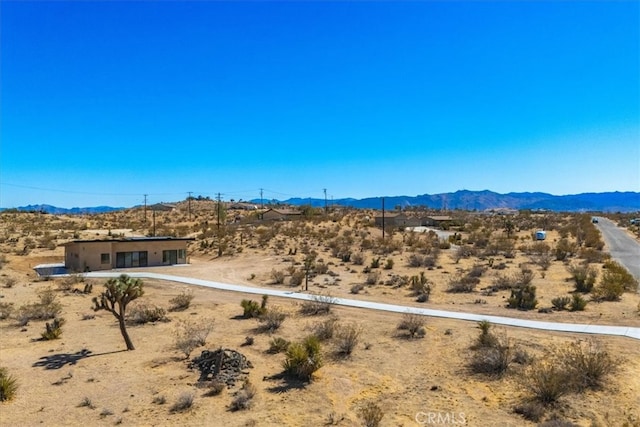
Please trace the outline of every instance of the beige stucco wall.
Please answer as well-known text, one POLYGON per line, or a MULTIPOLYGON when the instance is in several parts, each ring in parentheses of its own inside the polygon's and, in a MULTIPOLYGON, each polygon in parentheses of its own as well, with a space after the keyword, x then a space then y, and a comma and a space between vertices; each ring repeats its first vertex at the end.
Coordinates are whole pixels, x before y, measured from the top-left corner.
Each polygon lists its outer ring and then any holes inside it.
MULTIPOLYGON (((151 240, 129 241, 106 241, 76 242, 72 242, 65 245, 65 266, 71 272, 75 271, 80 272, 88 270, 92 271, 116 268, 116 254, 119 252, 136 252, 147 251, 147 266, 156 266, 163 265, 163 251, 168 250, 184 250, 186 255, 186 249, 187 241, 183 240, 151 240), (109 253, 109 264, 101 264, 101 254, 109 253)), ((177 259, 177 264, 185 264, 187 261, 186 257, 177 259)))

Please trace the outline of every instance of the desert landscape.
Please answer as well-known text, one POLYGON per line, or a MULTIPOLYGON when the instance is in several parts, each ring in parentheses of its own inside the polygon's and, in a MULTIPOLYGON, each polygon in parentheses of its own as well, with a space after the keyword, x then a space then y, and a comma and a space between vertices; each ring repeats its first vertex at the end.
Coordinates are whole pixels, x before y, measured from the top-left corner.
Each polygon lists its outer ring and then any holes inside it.
MULTIPOLYGON (((589 215, 524 211, 509 214, 450 211, 446 222, 419 232, 387 224, 384 231, 375 224, 376 211, 341 208, 323 209, 304 207, 296 220, 262 221, 259 210, 249 211, 205 199, 177 202, 172 210, 152 213, 139 208, 94 215, 50 215, 9 210, 1 213, 0 366, 3 370, 3 390, 13 390, 0 405, 0 425, 90 425, 367 426, 464 425, 475 426, 640 426, 640 344, 632 338, 553 332, 344 307, 333 304, 333 298, 348 298, 426 308, 556 322, 640 327, 640 299, 636 281, 608 257, 607 249, 589 215), (143 280, 143 292, 127 306, 126 329, 136 349, 128 352, 115 316, 107 310, 94 310, 106 288, 106 279, 86 278, 76 271, 65 277, 38 277, 32 269, 37 265, 64 261, 64 243, 79 239, 103 239, 153 235, 191 238, 187 265, 152 267, 143 270, 268 289, 281 289, 318 295, 309 302, 224 291, 160 280, 143 280), (536 230, 546 231, 546 239, 536 241, 536 230)), ((630 213, 605 215, 639 240, 638 225, 629 225, 630 213)), ((417 210, 402 212, 409 217, 442 216, 444 212, 417 210)), ((117 270, 124 274, 142 270, 134 268, 117 270)))

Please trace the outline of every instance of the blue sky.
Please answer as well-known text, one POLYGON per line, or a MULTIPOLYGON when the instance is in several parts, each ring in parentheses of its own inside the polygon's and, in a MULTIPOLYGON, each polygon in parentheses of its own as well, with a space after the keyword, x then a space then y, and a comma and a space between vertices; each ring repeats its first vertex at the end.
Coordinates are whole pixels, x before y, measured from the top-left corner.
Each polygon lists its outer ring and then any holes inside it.
POLYGON ((150 202, 183 200, 188 192, 213 197, 220 191, 225 199, 256 199, 263 187, 265 198, 323 197, 323 188, 333 198, 430 194, 466 189, 502 192, 541 191, 559 195, 603 191, 640 191, 640 7, 637 1, 358 2, 322 1, 180 2, 158 1, 128 2, 1 1, 1 61, 0 206, 5 208, 41 202, 64 207, 101 205, 130 206, 141 203, 146 193, 150 202))

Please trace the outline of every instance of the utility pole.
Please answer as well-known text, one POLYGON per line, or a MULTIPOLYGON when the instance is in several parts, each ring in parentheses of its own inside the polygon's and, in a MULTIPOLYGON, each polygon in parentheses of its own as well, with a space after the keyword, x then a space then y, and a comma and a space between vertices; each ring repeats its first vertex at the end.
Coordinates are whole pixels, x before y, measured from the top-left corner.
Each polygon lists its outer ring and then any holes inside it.
POLYGON ((385 235, 385 200, 383 196, 382 201, 382 238, 384 241, 385 235))
POLYGON ((325 215, 329 214, 328 213, 327 202, 327 189, 325 188, 323 189, 324 195, 324 199, 325 211, 325 215))
POLYGON ((221 197, 220 193, 217 193, 217 228, 219 231, 220 227, 220 223, 221 205, 221 197))
POLYGON ((260 194, 261 206, 261 210, 264 209, 263 198, 263 190, 264 189, 260 188, 260 194))
POLYGON ((157 236, 156 235, 156 210, 154 209, 152 209, 153 215, 153 237, 157 236))
POLYGON ((144 194, 144 222, 145 226, 147 222, 147 198, 148 194, 144 194))
POLYGON ((188 192, 188 208, 189 220, 191 220, 191 201, 192 197, 191 196, 192 192, 188 192))

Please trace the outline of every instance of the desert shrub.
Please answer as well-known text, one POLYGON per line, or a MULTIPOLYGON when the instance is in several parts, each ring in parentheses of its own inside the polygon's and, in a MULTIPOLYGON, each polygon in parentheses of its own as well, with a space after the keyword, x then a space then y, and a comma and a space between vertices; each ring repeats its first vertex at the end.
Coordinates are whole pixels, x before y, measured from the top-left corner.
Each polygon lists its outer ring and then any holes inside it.
POLYGON ((502 342, 498 339, 496 339, 496 343, 491 346, 480 347, 475 350, 471 357, 469 366, 474 373, 478 373, 490 375, 501 375, 507 370, 511 360, 511 348, 506 339, 502 342))
POLYGON ((571 377, 569 372, 556 360, 550 360, 547 358, 533 362, 527 371, 522 377, 523 386, 532 396, 537 401, 545 405, 556 402, 562 396, 568 394, 571 390, 571 377))
POLYGON ((17 282, 16 278, 8 277, 3 279, 3 287, 6 288, 13 288, 17 282))
POLYGON ((365 261, 365 257, 363 253, 361 252, 357 252, 353 254, 352 254, 350 258, 351 258, 351 262, 355 265, 364 265, 365 261))
POLYGON ((186 358, 188 359, 192 351, 197 348, 205 345, 208 335, 213 329, 214 319, 202 319, 197 321, 179 321, 176 326, 174 344, 174 348, 184 353, 186 358))
POLYGON ((40 302, 29 304, 21 306, 18 310, 16 317, 20 325, 24 326, 31 320, 45 320, 52 319, 58 316, 62 309, 61 305, 57 301, 55 293, 51 289, 47 289, 39 293, 40 302))
POLYGON ((374 285, 379 282, 380 276, 380 272, 378 271, 372 271, 368 273, 365 281, 367 285, 374 285))
POLYGON ((94 409, 96 408, 91 399, 87 397, 84 397, 82 401, 78 405, 78 407, 85 407, 90 409, 94 409))
POLYGON ((219 395, 223 392, 227 385, 223 382, 218 380, 212 380, 208 385, 208 389, 205 394, 205 396, 215 396, 219 395))
POLYGON ((417 314, 407 313, 403 315, 401 320, 397 326, 397 329, 401 331, 405 331, 405 336, 411 339, 424 337, 426 334, 426 329, 424 328, 425 320, 423 316, 417 314))
POLYGON ((575 291, 580 292, 587 293, 591 291, 596 281, 597 276, 597 272, 594 268, 587 265, 579 264, 573 264, 567 267, 568 272, 571 274, 571 277, 575 284, 575 291))
POLYGON ((243 309, 243 318, 258 318, 266 312, 266 303, 268 298, 265 294, 262 300, 262 304, 258 304, 256 301, 243 299, 241 302, 241 306, 243 309))
POLYGON ((541 255, 536 255, 532 257, 532 261, 537 265, 544 271, 548 270, 551 264, 552 260, 552 258, 550 254, 539 254, 541 255))
POLYGON ((302 302, 300 311, 304 315, 320 315, 327 314, 331 311, 331 307, 336 303, 336 299, 329 295, 313 295, 311 300, 302 302))
POLYGON ((280 327, 286 318, 286 314, 279 307, 275 306, 268 309, 258 318, 261 325, 260 329, 267 332, 271 333, 280 328, 280 327))
POLYGON ((60 338, 62 331, 62 327, 66 321, 62 318, 56 318, 50 323, 46 323, 45 331, 41 333, 42 339, 47 340, 52 340, 60 338))
POLYGON ((482 320, 477 323, 480 333, 475 344, 471 347, 474 349, 485 347, 494 347, 499 344, 497 336, 492 333, 491 329, 493 325, 487 320, 482 320))
POLYGON ((252 384, 248 378, 244 382, 242 388, 237 392, 232 401, 230 406, 230 410, 233 411, 245 410, 250 408, 252 404, 252 401, 255 396, 257 391, 256 387, 252 384))
POLYGON ((188 410, 193 406, 194 398, 194 394, 189 392, 183 392, 178 398, 176 402, 171 406, 170 411, 174 413, 177 412, 184 412, 188 410))
POLYGON ((517 405, 513 408, 515 413, 521 415, 526 419, 533 422, 538 422, 541 420, 545 413, 546 408, 539 402, 534 400, 532 401, 527 401, 517 405))
POLYGON ((458 248, 455 252, 454 257, 453 257, 455 262, 458 263, 460 259, 464 259, 472 257, 477 255, 477 248, 476 250, 473 246, 463 245, 458 247, 458 248))
POLYGON ((153 405, 154 404, 162 405, 166 403, 166 397, 163 395, 159 395, 161 396, 156 396, 152 401, 153 405))
POLYGON ((424 260, 425 256, 418 254, 410 254, 408 258, 408 266, 411 267, 420 267, 424 265, 424 260))
POLYGON ((181 294, 169 300, 170 306, 169 311, 183 311, 189 308, 190 304, 194 297, 193 293, 189 291, 183 291, 181 294))
POLYGON ((447 288, 447 292, 454 293, 469 293, 474 291, 479 281, 477 278, 472 277, 465 275, 457 275, 448 280, 447 288))
POLYGON ((634 290, 638 287, 638 281, 621 265, 614 261, 607 261, 604 265, 604 270, 599 285, 593 289, 593 295, 594 299, 602 301, 617 301, 625 291, 634 290))
POLYGON ((386 261, 385 266, 384 264, 384 269, 389 270, 393 269, 394 264, 394 260, 390 258, 389 257, 386 261))
POLYGON ((556 245, 555 251, 555 258, 559 261, 563 261, 574 254, 576 252, 577 246, 576 244, 571 242, 565 238, 561 238, 556 245))
POLYGON ((294 287, 299 286, 302 284, 306 276, 306 275, 305 271, 301 270, 295 270, 291 275, 289 282, 290 286, 294 287))
POLYGON ((306 381, 311 380, 314 372, 318 370, 323 364, 320 341, 313 335, 308 337, 302 342, 298 342, 290 344, 286 352, 286 356, 283 365, 285 373, 306 381))
POLYGON ((361 330, 358 326, 350 324, 351 325, 344 325, 338 328, 336 335, 335 343, 336 347, 336 354, 343 356, 350 356, 359 341, 361 330))
POLYGON ((608 376, 616 372, 620 366, 621 360, 612 355, 600 344, 592 339, 586 342, 574 342, 559 351, 562 365, 570 376, 574 387, 579 391, 589 388, 595 389, 601 387, 608 376))
POLYGON ((271 271, 271 277, 274 285, 275 284, 283 284, 285 279, 285 275, 284 271, 276 270, 275 269, 271 271))
POLYGON ((379 268, 380 264, 380 259, 379 257, 377 258, 372 259, 370 266, 370 268, 374 269, 379 268))
POLYGON ((9 303, 5 302, 1 301, 3 302, 0 302, 0 320, 4 320, 9 318, 12 314, 14 310, 14 308, 13 303, 9 303))
POLYGON ((7 368, 0 367, 0 402, 11 400, 15 397, 18 389, 18 383, 16 378, 8 372, 7 368))
POLYGON ((152 322, 167 321, 166 312, 163 308, 156 306, 148 304, 134 304, 130 309, 128 315, 128 321, 134 324, 144 324, 152 322))
POLYGON ((524 265, 521 269, 514 277, 517 286, 529 286, 535 276, 534 272, 525 266, 524 265))
POLYGON ((581 295, 576 293, 577 294, 573 294, 570 305, 570 311, 583 311, 585 308, 587 304, 587 300, 584 299, 581 295))
POLYGON ((360 409, 359 414, 363 422, 363 427, 379 427, 380 423, 384 416, 384 412, 378 405, 373 402, 369 402, 360 409))
POLYGON ((512 361, 515 363, 522 365, 526 365, 530 364, 533 360, 533 358, 526 350, 519 348, 515 348, 513 357, 512 361))
POLYGON ((478 264, 474 264, 472 267, 466 274, 469 277, 478 278, 482 276, 486 270, 486 267, 482 265, 478 264))
POLYGON ((333 338, 337 327, 337 320, 334 316, 323 321, 316 323, 312 328, 313 335, 317 337, 321 341, 325 341, 333 338))
POLYGON ((562 420, 557 418, 553 418, 551 419, 546 421, 538 425, 538 427, 579 427, 578 425, 568 421, 562 420))
POLYGON ((600 250, 592 248, 582 248, 579 252, 579 257, 583 259, 588 263, 601 263, 608 259, 610 256, 609 254, 605 253, 600 250))
POLYGON ((500 274, 498 274, 493 281, 493 286, 498 290, 506 290, 514 288, 517 284, 517 280, 515 276, 500 274))
POLYGON ((351 287, 350 292, 353 294, 358 294, 363 288, 364 290, 364 285, 360 284, 355 284, 351 287))
POLYGON ((563 296, 565 297, 557 297, 552 299, 551 302, 553 308, 560 311, 565 310, 571 301, 571 297, 563 296))
POLYGON ((533 309, 537 306, 536 291, 536 287, 532 285, 527 285, 525 286, 519 286, 511 290, 511 295, 507 301, 507 307, 522 310, 529 310, 533 309))
POLYGON ((281 337, 275 337, 271 339, 270 344, 268 351, 268 353, 275 354, 283 352, 287 350, 290 344, 291 343, 287 340, 281 337))

